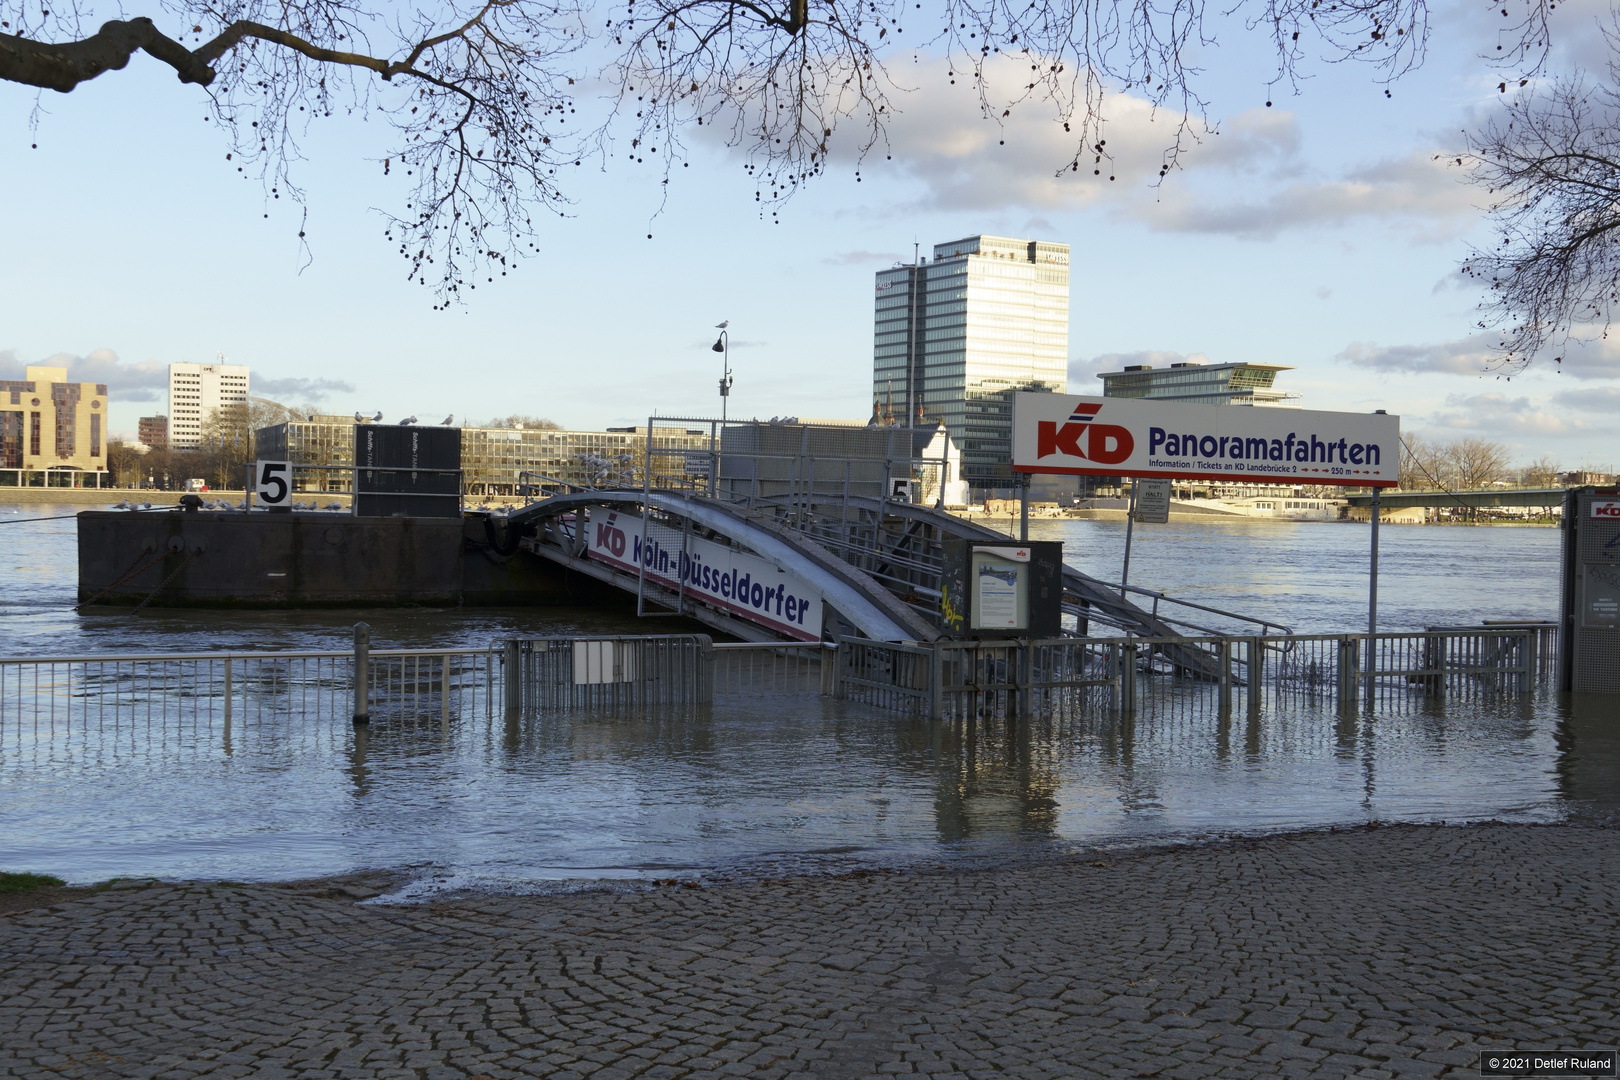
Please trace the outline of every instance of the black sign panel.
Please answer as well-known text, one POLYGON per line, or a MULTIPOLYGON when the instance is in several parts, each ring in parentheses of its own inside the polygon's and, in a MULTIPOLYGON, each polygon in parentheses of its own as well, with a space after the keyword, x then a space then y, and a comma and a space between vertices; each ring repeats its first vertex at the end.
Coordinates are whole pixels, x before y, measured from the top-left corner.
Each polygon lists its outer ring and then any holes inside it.
POLYGON ((461 429, 452 427, 425 427, 369 424, 355 427, 355 513, 360 516, 458 517, 461 513, 461 429))

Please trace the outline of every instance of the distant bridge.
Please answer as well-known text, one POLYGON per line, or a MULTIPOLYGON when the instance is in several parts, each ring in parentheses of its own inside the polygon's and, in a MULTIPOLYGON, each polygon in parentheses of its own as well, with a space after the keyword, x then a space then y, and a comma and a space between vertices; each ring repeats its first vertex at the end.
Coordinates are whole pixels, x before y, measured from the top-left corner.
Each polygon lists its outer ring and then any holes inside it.
MULTIPOLYGON (((1562 506, 1565 488, 1534 488, 1514 489, 1500 488, 1474 491, 1453 492, 1443 491, 1408 492, 1404 491, 1385 491, 1380 496, 1381 509, 1392 509, 1412 507, 1462 507, 1473 508, 1533 506, 1562 506)), ((1352 494, 1346 497, 1350 506, 1371 508, 1372 494, 1352 494)))

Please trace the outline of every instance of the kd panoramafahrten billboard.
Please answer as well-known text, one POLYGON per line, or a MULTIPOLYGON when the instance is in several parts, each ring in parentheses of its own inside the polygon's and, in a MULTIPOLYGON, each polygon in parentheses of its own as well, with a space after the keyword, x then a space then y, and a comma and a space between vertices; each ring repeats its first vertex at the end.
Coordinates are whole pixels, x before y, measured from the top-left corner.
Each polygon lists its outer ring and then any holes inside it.
POLYGON ((1390 487, 1398 484, 1400 457, 1399 417, 1380 413, 1351 413, 1018 392, 1013 403, 1013 470, 1027 473, 1203 479, 1266 483, 1390 487))

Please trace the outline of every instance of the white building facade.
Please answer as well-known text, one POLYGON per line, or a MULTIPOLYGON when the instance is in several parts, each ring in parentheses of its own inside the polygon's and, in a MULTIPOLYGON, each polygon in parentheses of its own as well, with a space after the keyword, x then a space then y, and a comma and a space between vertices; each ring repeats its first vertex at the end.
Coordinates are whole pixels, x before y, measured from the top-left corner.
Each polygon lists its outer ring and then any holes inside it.
POLYGON ((249 367, 241 365, 172 363, 168 367, 169 383, 168 444, 172 449, 189 449, 197 447, 202 441, 203 426, 215 410, 229 406, 246 406, 249 394, 249 367))

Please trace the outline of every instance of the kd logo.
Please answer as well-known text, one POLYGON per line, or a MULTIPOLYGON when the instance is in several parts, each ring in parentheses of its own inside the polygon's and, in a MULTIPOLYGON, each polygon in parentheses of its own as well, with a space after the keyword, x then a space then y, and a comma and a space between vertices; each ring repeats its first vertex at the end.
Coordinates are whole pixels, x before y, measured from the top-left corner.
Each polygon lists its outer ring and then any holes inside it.
POLYGON ((1130 457, 1134 449, 1134 440, 1129 430, 1121 426, 1090 423, 1065 423, 1061 425, 1051 421, 1039 421, 1037 425, 1038 458, 1058 454, 1085 459, 1101 465, 1119 464, 1130 457), (1080 447, 1081 436, 1088 432, 1085 452, 1080 447))

